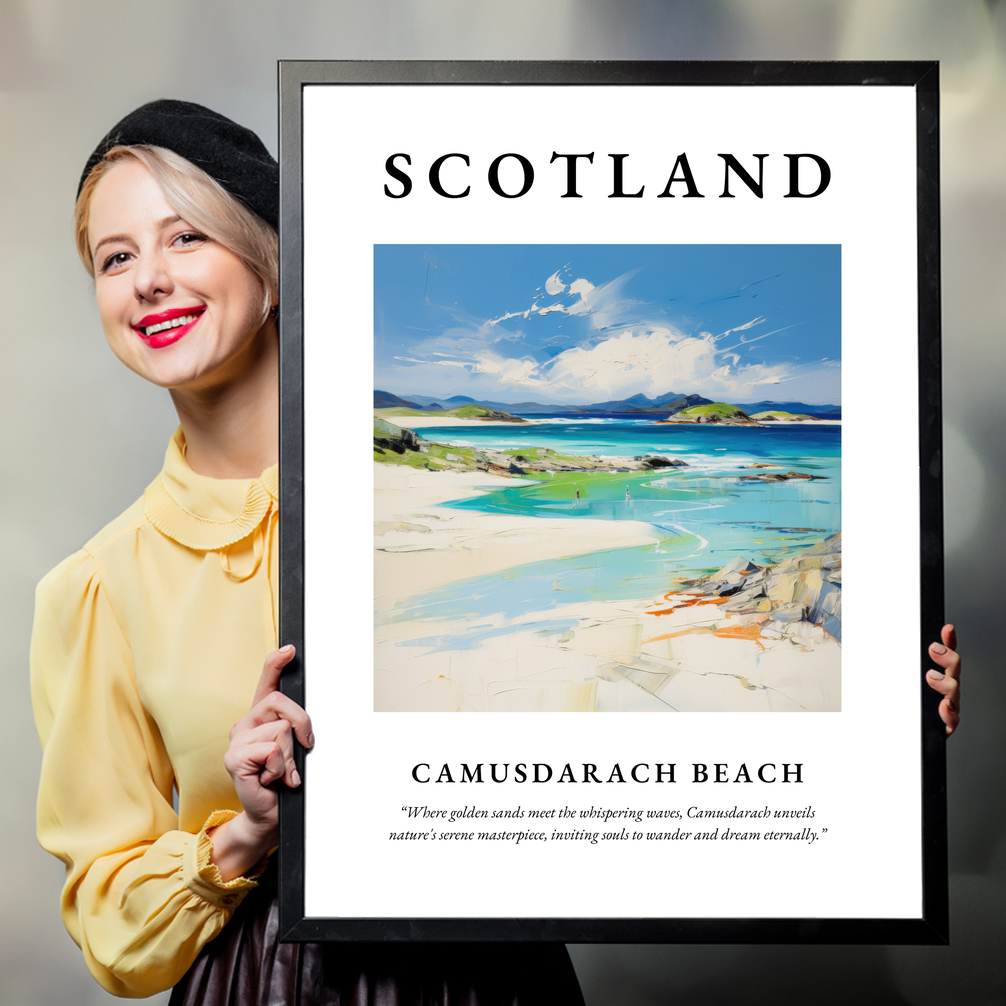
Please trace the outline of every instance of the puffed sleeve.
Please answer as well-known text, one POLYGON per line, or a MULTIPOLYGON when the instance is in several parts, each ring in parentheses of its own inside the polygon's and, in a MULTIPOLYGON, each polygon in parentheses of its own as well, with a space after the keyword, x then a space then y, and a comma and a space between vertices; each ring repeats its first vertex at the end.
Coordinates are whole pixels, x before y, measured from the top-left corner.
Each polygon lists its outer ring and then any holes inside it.
POLYGON ((173 772, 157 727, 140 703, 130 647, 101 586, 92 556, 80 551, 58 567, 38 585, 31 653, 32 696, 36 722, 44 750, 37 813, 39 843, 67 866, 60 907, 67 930, 82 949, 91 972, 104 989, 118 996, 145 997, 172 987, 185 974, 203 945, 218 934, 255 881, 242 877, 225 883, 210 860, 211 844, 205 831, 233 817, 233 810, 213 814, 199 834, 180 832, 172 801, 173 772))

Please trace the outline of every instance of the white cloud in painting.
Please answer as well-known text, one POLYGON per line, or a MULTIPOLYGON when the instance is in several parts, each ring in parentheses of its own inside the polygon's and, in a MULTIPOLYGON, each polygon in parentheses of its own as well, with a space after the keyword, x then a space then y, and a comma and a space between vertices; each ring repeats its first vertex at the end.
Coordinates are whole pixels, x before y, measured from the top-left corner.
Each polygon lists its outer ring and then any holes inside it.
POLYGON ((710 377, 716 368, 715 338, 707 333, 696 336, 688 336, 666 327, 641 331, 623 330, 589 347, 575 347, 564 351, 543 367, 551 386, 602 393, 608 398, 618 398, 640 393, 652 396, 674 388, 694 388, 710 377))
POLYGON ((706 332, 689 336, 669 327, 638 329, 624 329, 589 346, 573 347, 542 363, 531 357, 514 358, 488 349, 457 353, 453 359, 438 353, 426 358, 398 357, 403 362, 440 367, 465 368, 472 374, 492 375, 500 385, 517 385, 552 393, 565 400, 581 396, 615 399, 641 393, 653 397, 671 390, 739 395, 761 385, 782 383, 794 375, 793 364, 743 364, 734 352, 725 357, 717 348, 718 337, 706 332))
POLYGON ((517 359, 504 357, 494 353, 479 354, 472 367, 474 373, 491 374, 496 375, 501 384, 515 384, 543 388, 549 385, 535 374, 539 367, 536 361, 531 358, 517 359))
POLYGON ((393 359, 402 362, 424 365, 430 365, 465 368, 470 368, 472 362, 461 360, 426 360, 415 358, 397 356, 393 359))
POLYGON ((530 306, 522 310, 507 312, 498 317, 487 320, 486 325, 492 327, 514 318, 528 319, 533 315, 544 316, 551 313, 559 312, 573 316, 590 316, 594 329, 602 329, 618 322, 626 310, 636 305, 636 301, 626 299, 621 296, 622 286, 640 270, 632 270, 601 286, 596 286, 585 278, 581 277, 572 280, 568 285, 562 282, 558 272, 549 277, 544 284, 546 293, 552 296, 563 295, 565 299, 545 304, 540 294, 535 298, 530 306))
POLYGON ((559 272, 557 271, 546 280, 544 285, 547 294, 554 296, 565 292, 566 286, 559 278, 559 272))
MULTIPOLYGON (((766 318, 758 316, 743 324, 734 327, 725 331, 722 335, 725 336, 737 332, 747 331, 756 325, 764 322, 766 318)), ((745 342, 744 337, 741 337, 741 343, 745 342)), ((765 336, 759 336, 760 338, 765 336)))
POLYGON ((560 402, 581 402, 622 399, 638 394, 654 397, 671 391, 700 394, 718 400, 755 400, 764 393, 761 388, 796 381, 820 386, 826 372, 841 365, 838 361, 759 361, 749 346, 784 329, 758 331, 769 320, 760 314, 715 335, 709 332, 684 333, 662 318, 654 321, 655 308, 625 296, 622 290, 638 269, 599 285, 570 273, 566 266, 547 277, 529 307, 493 318, 475 318, 456 306, 444 307, 458 324, 415 346, 411 355, 395 357, 397 361, 422 368, 431 379, 441 368, 468 373, 471 393, 492 397, 494 388, 505 398, 507 386, 537 392, 538 398, 560 402), (555 313, 565 314, 577 335, 559 336, 569 347, 546 359, 543 342, 536 351, 528 343, 526 330, 507 327, 508 321, 555 313), (530 351, 522 356, 511 355, 517 344, 530 351))
POLYGON ((760 385, 774 385, 782 383, 791 376, 791 367, 784 365, 755 364, 738 366, 736 361, 732 361, 712 372, 710 379, 723 387, 725 391, 733 393, 741 392, 760 385))

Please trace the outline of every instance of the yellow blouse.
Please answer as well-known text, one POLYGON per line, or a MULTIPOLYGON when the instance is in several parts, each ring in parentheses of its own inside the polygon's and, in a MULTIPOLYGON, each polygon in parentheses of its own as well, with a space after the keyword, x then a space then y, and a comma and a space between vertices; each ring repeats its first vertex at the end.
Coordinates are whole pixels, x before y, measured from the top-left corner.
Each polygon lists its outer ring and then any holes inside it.
POLYGON ((255 881, 242 877, 226 883, 209 859, 211 845, 205 831, 241 810, 223 761, 230 727, 248 712, 265 655, 276 646, 278 585, 277 526, 278 468, 272 467, 255 480, 218 480, 194 474, 184 459, 184 440, 179 429, 170 442, 163 470, 137 502, 39 583, 31 655, 32 693, 36 722, 44 750, 37 814, 39 843, 67 865, 61 903, 65 926, 83 951, 89 969, 103 988, 119 996, 145 997, 173 986, 183 976, 204 944, 217 935, 255 881), (173 810, 173 785, 177 792, 178 811, 173 810))

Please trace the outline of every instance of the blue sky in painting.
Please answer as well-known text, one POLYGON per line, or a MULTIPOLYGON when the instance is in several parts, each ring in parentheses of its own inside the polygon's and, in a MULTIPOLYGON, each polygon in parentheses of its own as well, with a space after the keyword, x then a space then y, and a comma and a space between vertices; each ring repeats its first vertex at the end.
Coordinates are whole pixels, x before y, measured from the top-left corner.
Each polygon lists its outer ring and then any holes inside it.
POLYGON ((841 334, 840 245, 376 245, 374 252, 375 387, 404 397, 415 394, 446 398, 456 394, 493 401, 589 404, 644 394, 651 398, 674 392, 736 403, 766 400, 840 404, 841 334))

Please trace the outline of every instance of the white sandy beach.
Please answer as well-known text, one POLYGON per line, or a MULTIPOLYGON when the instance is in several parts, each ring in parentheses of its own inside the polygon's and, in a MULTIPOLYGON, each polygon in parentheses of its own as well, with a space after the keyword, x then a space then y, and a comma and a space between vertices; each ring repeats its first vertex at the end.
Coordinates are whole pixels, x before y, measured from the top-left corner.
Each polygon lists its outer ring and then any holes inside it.
MULTIPOLYGON (((599 546, 611 547, 612 522, 601 520, 506 516, 446 508, 438 504, 479 494, 480 490, 514 485, 512 480, 479 472, 432 472, 393 465, 375 464, 375 592, 378 613, 388 609, 397 599, 452 581, 487 574, 529 562, 583 554, 599 546)), ((625 547, 649 545, 657 539, 654 527, 643 522, 625 521, 618 525, 623 534, 616 543, 625 547)))
POLYGON ((543 611, 527 611, 518 618, 516 631, 491 632, 506 625, 502 615, 476 617, 483 642, 457 649, 408 641, 450 638, 460 630, 458 622, 432 618, 394 619, 393 611, 417 595, 443 584, 502 571, 528 562, 580 555, 604 547, 652 546, 657 532, 649 523, 615 521, 619 537, 612 540, 613 521, 500 515, 445 507, 440 504, 512 481, 480 473, 436 473, 375 464, 375 581, 377 624, 375 636, 375 709, 405 711, 771 711, 836 710, 840 708, 840 646, 818 627, 802 622, 783 631, 765 615, 729 616, 712 603, 680 607, 662 597, 562 605, 559 580, 553 586, 560 603, 543 611))

